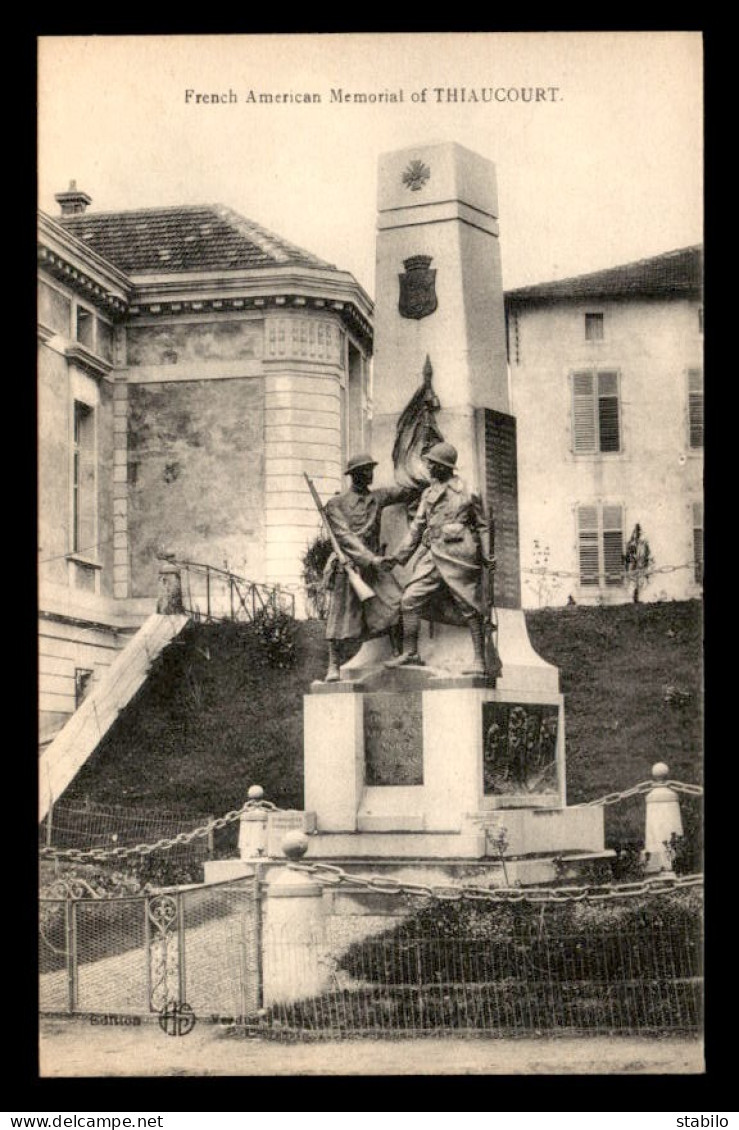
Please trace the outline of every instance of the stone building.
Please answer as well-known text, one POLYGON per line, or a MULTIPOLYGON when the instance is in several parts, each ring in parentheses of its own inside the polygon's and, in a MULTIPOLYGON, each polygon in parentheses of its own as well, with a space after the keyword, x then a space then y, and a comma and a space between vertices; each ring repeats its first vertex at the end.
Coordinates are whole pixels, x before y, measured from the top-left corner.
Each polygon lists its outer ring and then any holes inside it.
POLYGON ((512 408, 517 419, 522 591, 524 606, 565 603, 571 596, 577 603, 618 602, 633 599, 633 586, 625 582, 621 557, 637 522, 652 551, 653 569, 639 599, 684 599, 701 593, 703 566, 703 363, 702 248, 692 247, 602 271, 507 292, 506 305, 512 408))
POLYGON ((159 555, 166 552, 300 592, 301 554, 318 529, 318 519, 302 475, 307 470, 324 496, 342 487, 342 464, 348 452, 369 444, 372 303, 353 277, 224 207, 211 205, 104 212, 89 211, 90 198, 73 184, 57 197, 62 215, 39 217, 38 252, 39 279, 38 330, 40 705, 42 739, 54 735, 138 624, 155 606, 159 555))

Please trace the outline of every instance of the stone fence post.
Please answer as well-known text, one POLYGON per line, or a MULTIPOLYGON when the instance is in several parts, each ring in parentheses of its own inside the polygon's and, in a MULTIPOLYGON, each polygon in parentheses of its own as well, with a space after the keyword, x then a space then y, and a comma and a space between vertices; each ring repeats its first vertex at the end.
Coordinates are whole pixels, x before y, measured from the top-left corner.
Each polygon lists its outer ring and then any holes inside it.
MULTIPOLYGON (((274 871, 264 891, 262 944, 263 996, 264 1007, 290 1002, 318 995, 325 987, 326 975, 323 962, 325 941, 322 885, 307 874, 284 867, 274 871)), ((301 859, 308 847, 307 837, 302 832, 291 832, 283 839, 283 851, 289 860, 301 859)))
POLYGON ((162 559, 159 568, 157 611, 158 615, 171 615, 184 614, 184 610, 180 569, 172 559, 162 559))
POLYGON ((663 784, 669 777, 669 769, 666 763, 660 762, 654 764, 652 768, 653 787, 646 795, 645 849, 645 871, 649 873, 673 871, 672 853, 669 847, 673 834, 678 837, 684 835, 678 795, 674 789, 663 784))
MULTIPOLYGON (((238 845, 240 858, 250 860, 256 857, 265 855, 267 842, 267 830, 268 814, 267 810, 258 808, 243 812, 240 818, 238 845)), ((247 796, 249 801, 258 801, 263 799, 264 791, 260 785, 251 785, 248 790, 247 796)))

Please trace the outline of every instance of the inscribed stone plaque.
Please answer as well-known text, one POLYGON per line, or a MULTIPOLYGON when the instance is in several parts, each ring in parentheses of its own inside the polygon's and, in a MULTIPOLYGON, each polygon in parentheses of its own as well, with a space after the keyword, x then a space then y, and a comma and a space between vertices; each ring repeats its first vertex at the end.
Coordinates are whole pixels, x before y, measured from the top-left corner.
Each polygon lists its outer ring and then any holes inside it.
POLYGON ((367 786, 403 786, 422 785, 423 779, 422 701, 420 692, 406 692, 402 694, 380 692, 364 695, 365 782, 367 786))
POLYGON ((309 815, 301 810, 286 810, 278 812, 270 811, 267 818, 267 843, 266 848, 268 857, 283 858, 282 843, 288 832, 295 831, 309 832, 313 830, 309 815))
POLYGON ((485 795, 508 794, 527 795, 557 792, 557 743, 559 710, 556 705, 491 702, 483 704, 483 770, 485 795))
POLYGON ((476 410, 482 414, 485 462, 485 498, 488 509, 492 508, 494 524, 495 554, 497 565, 494 577, 496 607, 520 608, 521 602, 517 478, 516 417, 485 408, 476 410))

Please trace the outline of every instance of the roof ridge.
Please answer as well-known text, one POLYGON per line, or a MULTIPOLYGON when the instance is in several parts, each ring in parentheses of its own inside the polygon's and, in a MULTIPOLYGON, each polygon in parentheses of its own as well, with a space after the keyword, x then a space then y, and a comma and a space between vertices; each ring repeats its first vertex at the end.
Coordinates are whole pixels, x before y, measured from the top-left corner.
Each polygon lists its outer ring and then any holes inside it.
POLYGON ((217 203, 208 203, 206 204, 189 204, 161 206, 153 206, 144 208, 126 209, 116 209, 101 211, 88 211, 67 216, 50 217, 58 222, 86 220, 107 216, 126 216, 167 212, 175 212, 203 210, 216 211, 222 206, 217 203))
POLYGON ((643 258, 582 273, 544 281, 527 284, 505 292, 510 295, 522 291, 567 284, 574 282, 583 282, 598 276, 614 272, 627 270, 666 260, 690 253, 703 251, 703 243, 686 246, 643 258))
MULTIPOLYGON (((280 252, 285 248, 296 253, 302 258, 307 258, 314 264, 335 269, 334 265, 270 230, 260 223, 242 215, 226 205, 216 205, 216 210, 219 216, 235 225, 242 235, 256 234, 263 240, 267 240, 272 246, 268 249, 272 252, 280 252)), ((283 262, 291 262, 291 256, 283 256, 283 262)))

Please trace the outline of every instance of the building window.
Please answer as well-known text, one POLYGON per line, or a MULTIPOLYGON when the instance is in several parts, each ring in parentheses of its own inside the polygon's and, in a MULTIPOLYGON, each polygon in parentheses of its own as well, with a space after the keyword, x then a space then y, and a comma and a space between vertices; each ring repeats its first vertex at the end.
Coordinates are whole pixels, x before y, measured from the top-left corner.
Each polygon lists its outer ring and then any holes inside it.
POLYGON ((704 564, 703 554, 704 550, 703 525, 703 502, 695 502, 692 507, 693 513, 693 544, 694 578, 695 582, 699 584, 703 584, 704 564))
POLYGON ((94 672, 88 669, 75 668, 75 708, 79 707, 89 691, 94 672))
POLYGON ((688 400, 689 422, 689 444, 692 449, 702 448, 704 443, 704 398, 702 369, 690 369, 688 373, 688 400))
POLYGON ((589 505, 577 507, 580 585, 589 587, 616 586, 623 584, 623 536, 622 507, 618 505, 589 505))
POLYGON ((94 346, 94 317, 91 312, 80 306, 76 308, 76 340, 86 347, 92 350, 94 346))
POLYGON ((599 341, 604 339, 604 317, 603 313, 585 313, 585 339, 588 341, 599 341))
POLYGON ((614 452, 620 452, 619 374, 615 371, 598 371, 588 370, 573 373, 572 378, 573 400, 573 449, 576 454, 614 452))
POLYGON ((92 408, 80 401, 74 401, 73 435, 72 498, 72 553, 92 553, 96 547, 95 448, 95 414, 92 408))

